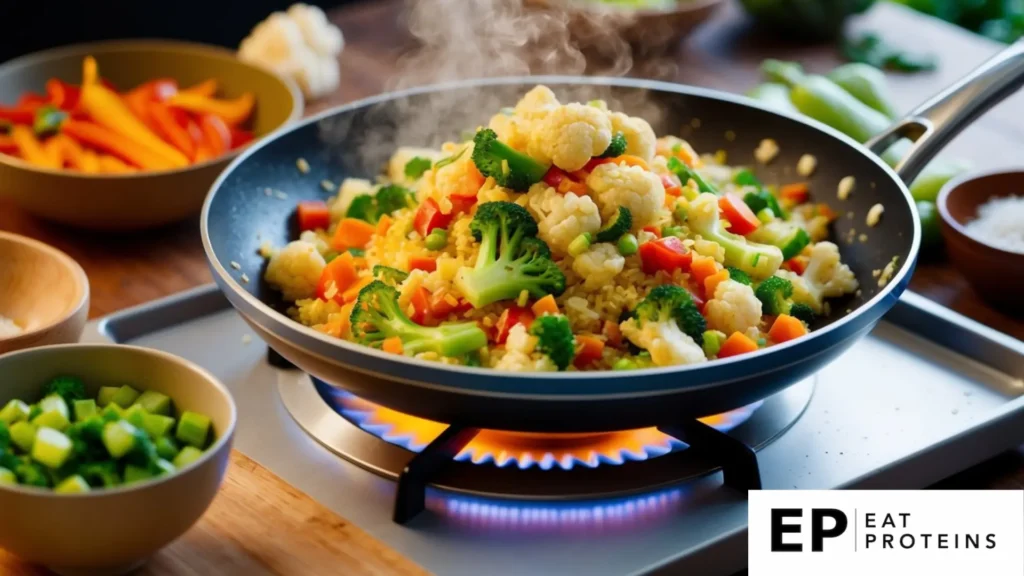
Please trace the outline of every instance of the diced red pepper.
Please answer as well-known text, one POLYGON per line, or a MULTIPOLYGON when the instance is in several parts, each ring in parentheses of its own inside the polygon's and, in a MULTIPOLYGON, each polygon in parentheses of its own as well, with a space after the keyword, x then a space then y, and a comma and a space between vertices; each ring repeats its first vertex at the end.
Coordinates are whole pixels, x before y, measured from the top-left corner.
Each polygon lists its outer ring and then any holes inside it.
POLYGON ((449 199, 453 206, 452 213, 454 215, 458 215, 464 213, 468 213, 477 202, 477 196, 475 195, 470 196, 456 195, 451 195, 449 199))
POLYGON ((783 263, 782 267, 799 275, 802 275, 806 269, 809 260, 803 256, 796 256, 783 263))
POLYGON ((410 258, 409 266, 411 270, 423 270, 427 272, 432 272, 436 270, 437 264, 436 259, 428 257, 416 256, 410 258))
POLYGON ((429 325, 433 323, 430 306, 430 292, 420 285, 414 293, 410 301, 413 307, 413 313, 410 318, 414 322, 421 325, 429 325))
POLYGON ((534 313, 528 308, 524 308, 513 305, 503 311, 496 325, 497 330, 494 341, 498 344, 504 344, 507 340, 510 331, 516 324, 521 324, 528 329, 535 318, 534 313))
POLYGON ((730 232, 744 236, 752 232, 758 228, 761 223, 753 212, 740 197, 732 193, 728 193, 719 198, 719 206, 723 214, 730 224, 730 232))
POLYGON ((38 109, 39 105, 19 105, 11 107, 0 106, 0 120, 9 122, 15 124, 27 124, 31 125, 34 122, 36 110, 38 109))
POLYGON ((686 249, 679 238, 670 236, 642 244, 639 248, 643 269, 646 274, 653 274, 660 270, 670 272, 677 269, 688 270, 693 258, 693 253, 686 249))
POLYGON ((658 227, 654 226, 647 226, 642 229, 654 235, 658 238, 661 238, 661 231, 658 227))
POLYGON ((779 189, 779 197, 793 204, 800 204, 806 202, 809 197, 809 189, 807 183, 797 183, 793 184, 785 185, 779 189))
POLYGON ((557 189, 562 180, 567 177, 566 173, 556 166, 552 165, 543 177, 543 181, 550 186, 557 189))
POLYGON ((16 107, 37 107, 43 105, 49 104, 49 98, 34 92, 28 92, 21 95, 16 103, 16 107))
POLYGON ((660 178, 666 193, 668 196, 679 197, 682 193, 682 187, 669 175, 661 173, 660 178))
POLYGON ((414 219, 414 228, 424 239, 434 228, 446 228, 454 216, 454 212, 449 214, 443 214, 438 205, 432 198, 428 198, 420 204, 414 219))
POLYGON ((298 226, 300 231, 314 230, 319 229, 327 229, 330 224, 330 217, 328 208, 325 202, 321 201, 303 201, 298 204, 297 214, 298 226))
POLYGON ((581 169, 586 172, 591 172, 599 165, 611 162, 615 159, 611 158, 604 158, 594 157, 585 164, 585 166, 581 169))

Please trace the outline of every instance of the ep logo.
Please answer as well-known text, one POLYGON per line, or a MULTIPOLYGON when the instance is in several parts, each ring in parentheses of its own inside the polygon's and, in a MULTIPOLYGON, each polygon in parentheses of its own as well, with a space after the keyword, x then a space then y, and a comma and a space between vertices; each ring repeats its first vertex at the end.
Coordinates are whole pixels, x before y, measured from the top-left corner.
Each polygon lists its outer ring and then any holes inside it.
POLYGON ((810 552, 823 552, 825 539, 836 538, 846 532, 849 522, 847 516, 843 511, 832 508, 812 508, 807 516, 802 508, 772 508, 770 526, 771 552, 803 552, 805 539, 800 536, 804 533, 804 526, 809 518, 810 552))

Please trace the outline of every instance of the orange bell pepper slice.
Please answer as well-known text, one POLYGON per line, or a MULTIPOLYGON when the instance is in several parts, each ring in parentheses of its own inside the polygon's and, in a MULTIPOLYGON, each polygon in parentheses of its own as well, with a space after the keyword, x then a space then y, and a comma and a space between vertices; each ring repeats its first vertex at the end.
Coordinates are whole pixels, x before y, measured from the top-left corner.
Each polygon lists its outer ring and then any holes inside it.
POLYGON ((120 134, 95 123, 73 120, 67 120, 62 125, 61 129, 63 133, 75 139, 81 144, 112 154, 138 167, 149 170, 161 170, 177 167, 164 157, 120 134))
POLYGON ((196 152, 196 145, 192 138, 175 115, 175 111, 160 102, 148 102, 147 112, 149 120, 159 134, 190 159, 194 159, 196 152))
POLYGON ((215 156, 219 156, 223 154, 231 148, 231 140, 232 136, 230 130, 223 120, 219 116, 211 114, 205 114, 200 117, 199 124, 203 134, 204 140, 208 145, 215 156))
POLYGON ((209 98, 214 96, 217 92, 219 87, 217 79, 211 78, 199 83, 179 91, 209 98))
POLYGON ((101 155, 98 159, 99 170, 101 173, 114 174, 121 174, 135 172, 138 170, 137 169, 123 162, 115 156, 105 155, 101 155))
POLYGON ((16 125, 11 128, 11 138, 17 147, 22 159, 37 166, 56 169, 62 167, 56 158, 55 158, 44 149, 42 144, 36 137, 31 128, 24 125, 16 125))
POLYGON ((538 300, 532 305, 531 309, 535 316, 538 317, 548 314, 555 315, 560 313, 556 302, 553 296, 549 294, 538 300))
POLYGON ((255 98, 252 93, 245 93, 236 99, 216 99, 185 91, 181 91, 167 100, 168 105, 180 109, 199 114, 209 113, 219 116, 229 125, 234 126, 245 122, 250 116, 255 105, 255 98))

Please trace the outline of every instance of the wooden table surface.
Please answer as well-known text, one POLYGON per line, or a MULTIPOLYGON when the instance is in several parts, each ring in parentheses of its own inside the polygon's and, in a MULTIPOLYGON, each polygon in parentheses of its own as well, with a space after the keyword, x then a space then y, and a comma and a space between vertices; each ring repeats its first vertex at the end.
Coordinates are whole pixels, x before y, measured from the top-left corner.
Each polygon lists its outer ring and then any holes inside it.
MULTIPOLYGON (((202 252, 195 219, 166 229, 127 235, 100 235, 76 232, 32 218, 7 202, 0 201, 0 229, 32 236, 64 250, 82 264, 90 279, 92 294, 91 319, 211 281, 202 252)), ((839 56, 832 47, 787 45, 754 35, 736 5, 727 4, 713 20, 700 29, 672 54, 656 58, 638 58, 632 76, 651 76, 742 93, 758 81, 757 67, 764 57, 801 60, 812 71, 826 71, 839 63, 839 56)), ((306 107, 313 112, 387 90, 401 53, 411 45, 399 19, 401 0, 387 0, 354 5, 334 11, 330 16, 344 31, 347 45, 342 55, 342 87, 337 93, 306 107)), ((892 82, 897 103, 906 109, 949 84, 996 52, 1000 46, 939 21, 930 19, 884 3, 856 22, 858 27, 876 30, 897 42, 938 52, 942 67, 935 73, 893 78, 892 82)), ((983 117, 950 145, 949 153, 972 160, 979 169, 1020 165, 1024 139, 1024 118, 1018 113, 1024 100, 1018 95, 983 117)), ((1002 315, 979 300, 957 272, 941 261, 920 263, 912 283, 912 289, 1000 331, 1024 340, 1024 322, 1002 315)), ((1019 451, 991 460, 942 483, 946 487, 1024 487, 1024 458, 1019 451)), ((393 565, 394 573, 416 573, 399 562, 393 565)), ((285 574, 308 573, 289 571, 292 566, 271 572, 285 574)), ((381 547, 370 554, 389 554, 381 547)), ((241 548, 253 545, 239 540, 241 548)), ((377 565, 367 571, 377 573, 377 565)))

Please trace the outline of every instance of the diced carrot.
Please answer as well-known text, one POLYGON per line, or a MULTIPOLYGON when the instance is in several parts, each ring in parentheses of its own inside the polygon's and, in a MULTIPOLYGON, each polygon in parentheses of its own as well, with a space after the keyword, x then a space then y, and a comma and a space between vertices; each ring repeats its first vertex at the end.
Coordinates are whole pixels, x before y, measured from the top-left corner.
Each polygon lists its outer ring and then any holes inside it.
POLYGON ((795 204, 800 204, 806 202, 809 197, 809 188, 807 183, 796 183, 792 184, 784 185, 779 189, 779 197, 795 204))
POLYGON ((409 261, 409 266, 410 270, 423 270, 427 272, 432 272, 436 270, 437 262, 435 258, 420 256, 412 256, 409 261))
POLYGON ((403 354, 403 349, 402 340, 396 336, 383 339, 382 346, 382 351, 399 355, 403 354))
POLYGON ((549 294, 538 300, 532 305, 531 309, 535 316, 539 317, 545 314, 553 314, 551 315, 559 314, 559 310, 554 297, 549 294))
POLYGON ((732 333, 721 346, 718 355, 720 359, 756 351, 758 348, 757 343, 742 333, 737 331, 732 333))
POLYGON ((563 178, 558 185, 557 191, 562 194, 572 193, 578 196, 586 195, 587 191, 586 185, 581 182, 578 182, 570 178, 563 178))
POLYGON ((350 248, 364 248, 369 242, 375 230, 374 226, 365 221, 353 218, 344 218, 338 224, 331 242, 332 248, 338 251, 344 251, 350 248))
POLYGON ((650 233, 654 235, 658 238, 661 238, 661 232, 658 227, 651 225, 653 226, 649 226, 643 227, 643 230, 650 233))
POLYGON ((534 312, 530 309, 520 307, 513 305, 503 311, 496 325, 495 343, 500 344, 504 344, 507 340, 510 331, 516 324, 521 324, 528 329, 535 318, 534 312))
POLYGON ((692 168, 697 166, 699 162, 699 158, 691 147, 687 145, 680 145, 672 148, 672 154, 686 165, 692 168))
POLYGON ((375 279, 371 276, 365 276, 357 281, 357 282, 345 290, 342 294, 342 300, 347 303, 354 302, 358 297, 360 291, 375 279))
POLYGON ((351 315, 356 304, 353 301, 342 306, 340 313, 340 319, 338 325, 338 337, 345 338, 349 335, 351 328, 351 315))
POLYGON ((328 263, 322 273, 316 289, 316 294, 319 299, 326 300, 333 300, 340 304, 344 304, 343 293, 358 280, 358 274, 351 255, 345 252, 328 263))
POLYGON ((705 284, 705 280, 722 269, 721 265, 716 262, 712 257, 700 255, 694 255, 690 270, 690 274, 697 285, 703 287, 705 284))
POLYGON ((729 272, 723 269, 710 276, 705 279, 704 284, 705 294, 708 300, 714 297, 715 291, 720 283, 729 279, 729 272))
POLYGON ((420 286, 414 292, 410 300, 413 307, 413 312, 410 318, 413 322, 422 325, 427 325, 432 324, 433 319, 430 312, 430 293, 424 287, 420 286))
POLYGON ((603 341, 593 336, 585 335, 576 336, 577 350, 574 359, 574 365, 581 369, 598 360, 601 358, 605 344, 603 341))
POLYGON ((660 177, 666 193, 666 202, 668 201, 668 197, 673 197, 673 202, 675 197, 682 195, 682 187, 671 175, 663 174, 660 177))
POLYGON ((838 218, 838 214, 827 205, 828 204, 820 203, 816 205, 816 215, 823 216, 830 222, 834 221, 838 218))
POLYGON ((777 343, 781 343, 798 338, 807 334, 807 329, 802 321, 794 317, 785 314, 781 314, 776 318, 769 331, 769 336, 772 341, 777 343))
POLYGON ((375 229, 375 233, 379 236, 383 236, 386 234, 392 223, 392 219, 389 215, 385 214, 379 219, 375 229))
POLYGON ((622 334, 618 323, 606 320, 603 325, 602 332, 605 336, 607 340, 607 344, 616 348, 620 346, 622 342, 622 334))
POLYGON ((645 170, 649 170, 649 165, 644 159, 633 155, 624 154, 612 159, 613 162, 617 164, 625 164, 628 166, 637 166, 645 170))
POLYGON ((303 201, 298 203, 297 214, 298 226, 300 231, 323 229, 329 228, 330 222, 330 217, 327 205, 322 201, 303 201))

